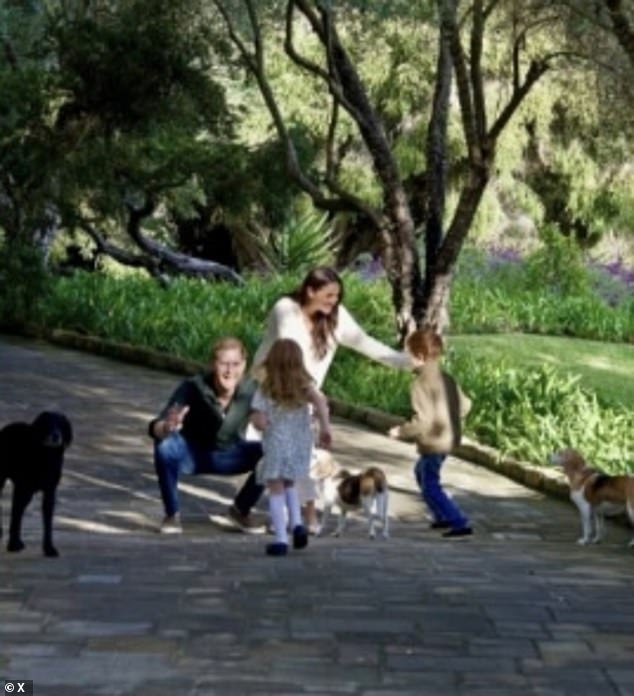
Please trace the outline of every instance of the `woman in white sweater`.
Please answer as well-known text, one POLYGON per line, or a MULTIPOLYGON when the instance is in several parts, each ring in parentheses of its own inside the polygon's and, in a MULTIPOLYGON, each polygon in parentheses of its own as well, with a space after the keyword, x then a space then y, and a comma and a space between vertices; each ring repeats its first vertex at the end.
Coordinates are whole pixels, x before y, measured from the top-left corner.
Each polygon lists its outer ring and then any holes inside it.
MULTIPOLYGON (((339 345, 349 347, 371 359, 392 367, 409 370, 414 367, 411 356, 407 353, 394 350, 366 334, 343 305, 343 283, 336 271, 327 267, 317 267, 308 273, 301 285, 293 292, 277 301, 270 312, 265 335, 255 355, 253 363, 256 367, 265 359, 274 341, 280 338, 291 338, 299 344, 303 353, 305 366, 319 389, 326 379, 327 373, 339 345)), ((307 526, 312 531, 318 524, 314 503, 316 493, 313 481, 298 482, 298 490, 304 499, 306 508, 307 526)))

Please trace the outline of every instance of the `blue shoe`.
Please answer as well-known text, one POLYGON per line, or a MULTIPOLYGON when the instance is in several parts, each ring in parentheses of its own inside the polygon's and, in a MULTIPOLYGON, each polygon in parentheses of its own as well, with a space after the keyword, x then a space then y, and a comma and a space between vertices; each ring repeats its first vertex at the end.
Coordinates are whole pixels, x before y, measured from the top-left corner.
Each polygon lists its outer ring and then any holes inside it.
POLYGON ((306 529, 303 525, 296 525, 293 530, 293 549, 301 549, 306 547, 308 543, 308 533, 306 529))
POLYGON ((266 554, 272 556, 283 556, 287 555, 288 549, 288 544, 277 542, 273 543, 267 544, 266 549, 266 554))

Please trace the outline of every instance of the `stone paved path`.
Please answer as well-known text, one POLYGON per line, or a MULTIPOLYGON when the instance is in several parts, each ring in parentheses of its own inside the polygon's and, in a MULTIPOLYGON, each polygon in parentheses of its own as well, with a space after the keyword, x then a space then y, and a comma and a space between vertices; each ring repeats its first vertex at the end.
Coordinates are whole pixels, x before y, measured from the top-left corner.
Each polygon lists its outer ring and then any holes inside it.
MULTIPOLYGON (((42 409, 64 409, 74 422, 76 441, 68 452, 56 515, 56 542, 62 557, 50 560, 40 555, 39 504, 32 503, 25 520, 26 551, 17 555, 0 548, 0 680, 32 680, 37 696, 145 695, 238 696, 289 694, 381 696, 519 695, 634 696, 634 551, 625 547, 629 531, 611 524, 606 545, 589 548, 577 547, 578 521, 571 504, 537 494, 485 469, 455 459, 448 462, 446 477, 450 489, 474 521, 475 537, 450 543, 429 529, 412 483, 412 449, 348 422, 337 422, 335 453, 350 468, 370 461, 385 466, 392 486, 392 539, 388 542, 366 540, 362 521, 353 521, 345 538, 312 540, 308 549, 279 560, 263 555, 264 538, 219 531, 208 522, 208 513, 223 513, 239 480, 198 477, 183 480, 182 499, 185 532, 181 538, 155 533, 161 510, 144 426, 167 396, 179 377, 34 342, 0 336, 0 422, 31 419, 42 409)), ((10 488, 3 493, 6 530, 10 488)))

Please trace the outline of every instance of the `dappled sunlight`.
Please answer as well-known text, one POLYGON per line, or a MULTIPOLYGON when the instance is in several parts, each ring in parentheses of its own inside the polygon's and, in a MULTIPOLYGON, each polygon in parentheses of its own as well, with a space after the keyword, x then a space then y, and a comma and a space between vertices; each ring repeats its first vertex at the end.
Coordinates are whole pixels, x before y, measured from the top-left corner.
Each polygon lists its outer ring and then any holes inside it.
POLYGON ((613 373, 619 374, 632 379, 631 367, 628 365, 619 365, 605 357, 598 355, 592 357, 578 358, 580 363, 594 369, 606 371, 613 373))
MULTIPOLYGON (((518 486, 512 483, 507 486, 500 485, 500 481, 496 480, 495 484, 486 488, 486 497, 493 499, 509 499, 507 498, 531 500, 543 495, 531 489, 518 486)), ((479 495, 474 488, 474 483, 478 483, 479 487, 483 487, 480 475, 477 482, 469 476, 465 476, 458 474, 452 472, 451 476, 446 478, 443 470, 442 484, 448 491, 452 491, 460 492, 461 495, 470 496, 479 495)))
POLYGON ((155 523, 155 519, 144 514, 132 511, 112 510, 99 511, 104 516, 118 519, 132 524, 139 528, 143 528, 154 527, 155 523))
POLYGON ((591 369, 609 372, 631 377, 631 366, 627 364, 620 364, 609 356, 600 353, 590 354, 582 354, 575 351, 573 355, 569 355, 564 351, 556 355, 539 351, 534 354, 535 359, 541 362, 573 369, 573 362, 591 369))
POLYGON ((230 505, 234 497, 227 497, 216 491, 186 483, 179 481, 178 490, 204 500, 216 502, 225 505, 230 505))
POLYGON ((550 354, 539 352, 535 352, 534 356, 537 361, 544 363, 548 363, 554 365, 561 365, 566 363, 566 361, 562 361, 559 357, 550 354))
POLYGON ((156 498, 142 492, 133 490, 130 487, 121 485, 108 480, 72 471, 65 472, 65 476, 83 481, 98 486, 112 490, 123 491, 134 497, 146 500, 153 500, 156 498))
POLYGON ((56 516, 56 520, 63 528, 68 529, 99 534, 131 534, 138 530, 126 529, 90 520, 60 516, 56 516))
MULTIPOLYGON (((99 477, 73 471, 67 471, 64 476, 104 489, 122 492, 131 497, 137 499, 157 503, 159 499, 157 480, 154 474, 142 473, 141 478, 156 487, 156 494, 151 494, 99 477)), ((226 494, 218 490, 214 490, 205 486, 181 481, 177 484, 180 492, 201 500, 227 506, 231 503, 235 494, 234 486, 229 484, 226 494)), ((108 512, 121 518, 126 517, 143 526, 147 526, 148 520, 134 513, 120 512, 108 512)), ((203 480, 211 482, 214 478, 205 476, 203 480)), ((224 487, 228 484, 229 480, 218 483, 224 487)))
POLYGON ((133 436, 110 434, 107 439, 105 438, 99 442, 99 449, 101 454, 112 456, 120 460, 119 465, 126 465, 130 463, 131 455, 138 457, 145 455, 147 452, 147 448, 142 446, 139 442, 139 435, 133 436))

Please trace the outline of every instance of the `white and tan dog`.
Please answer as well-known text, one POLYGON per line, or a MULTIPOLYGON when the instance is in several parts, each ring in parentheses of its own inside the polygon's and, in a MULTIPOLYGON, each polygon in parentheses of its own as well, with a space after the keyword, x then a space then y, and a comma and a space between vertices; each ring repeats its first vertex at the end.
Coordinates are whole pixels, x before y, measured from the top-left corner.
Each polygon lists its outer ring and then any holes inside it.
POLYGON ((386 476, 382 470, 377 467, 370 467, 355 475, 340 468, 330 453, 324 450, 319 450, 316 464, 311 471, 311 475, 315 478, 323 512, 318 534, 322 534, 326 527, 332 509, 335 505, 339 510, 338 522, 334 535, 339 536, 343 533, 346 525, 348 512, 362 508, 368 520, 368 533, 370 538, 375 538, 377 520, 381 525, 381 533, 384 538, 389 538, 389 525, 388 514, 389 492, 386 476))
MULTIPOLYGON (((590 467, 581 454, 576 449, 568 448, 553 454, 550 458, 551 463, 562 468, 569 481, 570 489, 570 497, 579 510, 582 528, 582 536, 577 540, 579 544, 599 543, 604 538, 604 516, 619 514, 625 510, 632 525, 634 525, 634 476, 621 475, 611 476, 590 467)), ((629 544, 634 547, 634 537, 629 544)))

